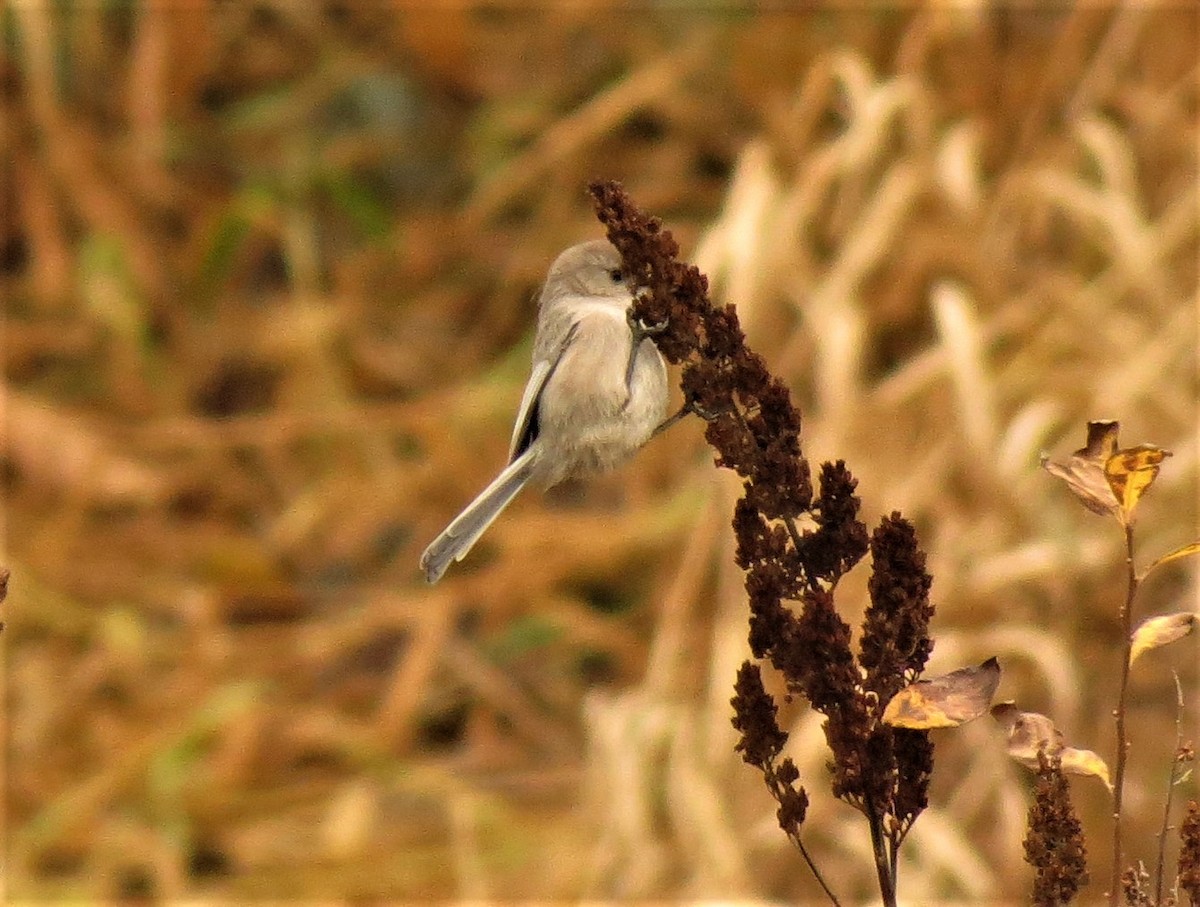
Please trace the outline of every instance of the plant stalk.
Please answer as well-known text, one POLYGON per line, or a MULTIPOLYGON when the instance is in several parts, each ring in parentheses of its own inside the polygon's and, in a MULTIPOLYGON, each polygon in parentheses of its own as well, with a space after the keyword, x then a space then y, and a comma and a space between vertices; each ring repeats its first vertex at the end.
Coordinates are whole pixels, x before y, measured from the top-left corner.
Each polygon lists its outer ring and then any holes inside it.
POLYGON ((797 834, 789 834, 790 838, 798 849, 814 877, 834 907, 842 907, 840 902, 827 883, 813 859, 797 834))
POLYGON ((1108 900, 1110 907, 1118 907, 1123 859, 1122 832, 1122 812, 1123 788, 1127 757, 1126 705, 1132 643, 1132 618, 1133 604, 1139 581, 1134 565, 1133 550, 1133 527, 1128 518, 1124 523, 1127 576, 1127 591, 1120 615, 1122 638, 1122 662, 1117 706, 1114 712, 1116 737, 1116 752, 1113 789, 1113 840, 1111 877, 1108 900))
POLYGON ((883 825, 883 816, 877 809, 869 796, 865 798, 866 813, 871 836, 873 856, 878 880, 882 903, 887 907, 896 907, 896 890, 895 877, 892 871, 893 862, 889 857, 883 825))
POLYGON ((1169 777, 1160 831, 1154 880, 1155 886, 1155 904, 1164 904, 1162 893, 1164 872, 1166 841, 1169 825, 1174 791, 1179 782, 1181 762, 1179 756, 1183 744, 1182 731, 1183 712, 1185 707, 1182 686, 1177 672, 1172 672, 1177 693, 1175 722, 1176 730, 1174 756, 1169 777))

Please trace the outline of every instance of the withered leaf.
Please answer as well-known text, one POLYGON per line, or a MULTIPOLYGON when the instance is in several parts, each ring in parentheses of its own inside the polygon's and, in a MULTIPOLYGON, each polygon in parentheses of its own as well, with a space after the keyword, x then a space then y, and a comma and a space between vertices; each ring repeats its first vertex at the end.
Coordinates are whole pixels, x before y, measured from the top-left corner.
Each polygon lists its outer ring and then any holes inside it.
POLYGON ((1052 461, 1044 454, 1041 463, 1048 472, 1064 480, 1070 489, 1089 510, 1102 515, 1113 514, 1127 525, 1139 500, 1157 477, 1161 462, 1172 453, 1154 445, 1145 444, 1123 449, 1118 448, 1119 423, 1112 420, 1088 422, 1088 440, 1086 446, 1078 450, 1065 461, 1052 461))
POLYGON ((1075 452, 1075 456, 1085 457, 1102 462, 1115 453, 1118 449, 1119 421, 1115 420, 1095 420, 1087 423, 1088 434, 1086 446, 1075 452))
POLYGON ((1049 755, 1059 755, 1063 771, 1072 774, 1097 777, 1111 790, 1108 768, 1104 760, 1092 751, 1065 746, 1065 737, 1050 718, 1039 713, 1022 711, 1012 702, 997 703, 991 710, 992 716, 1006 732, 1006 751, 1011 758, 1032 770, 1038 770, 1038 752, 1044 751, 1049 755))
POLYGON ((1064 462, 1050 460, 1044 453, 1040 463, 1047 471, 1066 482, 1069 488, 1088 509, 1100 515, 1116 514, 1120 504, 1107 478, 1104 466, 1110 456, 1116 452, 1119 422, 1106 420, 1088 422, 1088 445, 1076 451, 1064 462))
POLYGON ((896 727, 920 730, 937 728, 956 727, 980 716, 986 711, 999 684, 1000 667, 996 658, 992 657, 978 666, 959 669, 947 674, 921 679, 901 690, 888 703, 883 714, 883 723, 896 727))
POLYGON ((1071 747, 1063 747, 1059 754, 1063 771, 1071 774, 1096 777, 1111 791, 1112 786, 1107 765, 1103 758, 1093 751, 1071 747))
POLYGON ((1104 467, 1105 475, 1114 495, 1119 502, 1127 522, 1140 499, 1158 475, 1161 462, 1172 453, 1153 445, 1140 445, 1136 447, 1118 450, 1105 461, 1104 467))
POLYGON ((1157 616, 1144 621, 1133 633, 1130 660, 1131 665, 1142 655, 1149 651, 1166 645, 1190 634, 1195 628, 1197 621, 1197 614, 1190 612, 1182 612, 1173 614, 1157 616))
POLYGON ((1064 736, 1047 716, 1038 713, 1021 711, 1012 701, 997 704, 991 708, 991 715, 1007 733, 1007 751, 1010 757, 1032 769, 1038 769, 1038 752, 1043 749, 1049 756, 1060 752, 1064 746, 1064 736))
POLYGON ((1143 580, 1147 574, 1154 569, 1172 561, 1195 554, 1200 553, 1200 541, 1196 541, 1174 550, 1158 558, 1145 568, 1141 577, 1143 580))

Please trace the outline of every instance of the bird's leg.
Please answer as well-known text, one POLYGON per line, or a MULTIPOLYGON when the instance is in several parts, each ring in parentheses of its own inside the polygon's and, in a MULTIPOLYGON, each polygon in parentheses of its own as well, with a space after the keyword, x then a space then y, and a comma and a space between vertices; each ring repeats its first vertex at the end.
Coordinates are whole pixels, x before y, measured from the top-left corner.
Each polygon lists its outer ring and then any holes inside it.
POLYGON ((625 382, 627 390, 626 407, 632 396, 632 385, 633 375, 636 363, 636 358, 640 345, 643 340, 663 332, 668 326, 667 320, 649 326, 635 317, 631 309, 626 312, 626 318, 631 334, 631 341, 630 352, 625 375, 625 382))
POLYGON ((654 438, 666 431, 693 411, 692 407, 686 402, 678 411, 666 419, 653 429, 650 437, 654 438))
POLYGON ((666 431, 689 414, 694 414, 707 422, 716 420, 716 414, 706 410, 692 400, 684 403, 678 411, 666 419, 655 428, 650 437, 653 438, 666 431))

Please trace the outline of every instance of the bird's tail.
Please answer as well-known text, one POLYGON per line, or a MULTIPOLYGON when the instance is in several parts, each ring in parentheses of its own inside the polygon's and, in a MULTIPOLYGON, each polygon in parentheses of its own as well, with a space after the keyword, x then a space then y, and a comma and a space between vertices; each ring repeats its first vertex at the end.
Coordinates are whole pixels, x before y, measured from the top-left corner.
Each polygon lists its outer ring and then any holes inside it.
POLYGON ((420 563, 430 584, 437 583, 452 561, 462 560, 480 537, 530 479, 536 452, 535 448, 527 450, 506 467, 447 527, 423 552, 420 563))

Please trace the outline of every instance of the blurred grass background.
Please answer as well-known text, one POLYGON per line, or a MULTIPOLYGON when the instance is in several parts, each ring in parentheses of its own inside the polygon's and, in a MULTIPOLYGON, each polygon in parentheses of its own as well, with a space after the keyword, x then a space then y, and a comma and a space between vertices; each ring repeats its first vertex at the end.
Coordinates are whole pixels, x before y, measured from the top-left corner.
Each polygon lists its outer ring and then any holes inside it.
MULTIPOLYGON (((674 429, 619 474, 518 501, 467 560, 431 589, 415 569, 420 549, 500 466, 527 369, 533 293, 555 253, 598 232, 583 189, 589 178, 615 178, 671 228, 803 406, 810 459, 844 458, 859 477, 867 522, 898 508, 917 524, 935 579, 935 671, 1000 655, 1004 697, 1053 715, 1075 745, 1110 752, 1122 563, 1118 526, 1087 513, 1036 465, 1042 449, 1062 455, 1083 444, 1086 419, 1120 418, 1126 443, 1153 442, 1175 451, 1139 514, 1142 562, 1197 536, 1197 140, 1200 13, 1188 2, 1081 3, 547 4, 24 1, 4 7, 2 66, 5 564, 13 570, 3 643, 6 718, 4 883, 13 898, 810 898, 818 893, 778 830, 759 778, 733 755, 728 696, 745 647, 745 609, 727 527, 736 486, 715 471, 694 420, 674 429)), ((1002 756, 996 728, 984 721, 938 736, 933 804, 906 844, 900 891, 920 900, 1023 900, 1029 877, 1020 852, 1029 775, 1002 756)), ((1184 737, 1198 736, 1196 648, 1189 640, 1139 663, 1134 673, 1129 855, 1152 863, 1177 715, 1172 668, 1185 684, 1184 737)), ((785 716, 811 794, 808 844, 835 888, 851 900, 871 897, 866 826, 826 797, 820 727, 798 703, 785 716)), ((1197 608, 1196 566, 1182 560, 1145 585, 1138 615, 1197 608)), ((1107 875, 1107 795, 1092 778, 1072 784, 1089 835, 1095 900, 1107 875)), ((843 614, 857 626, 866 576, 842 591, 843 614)))

